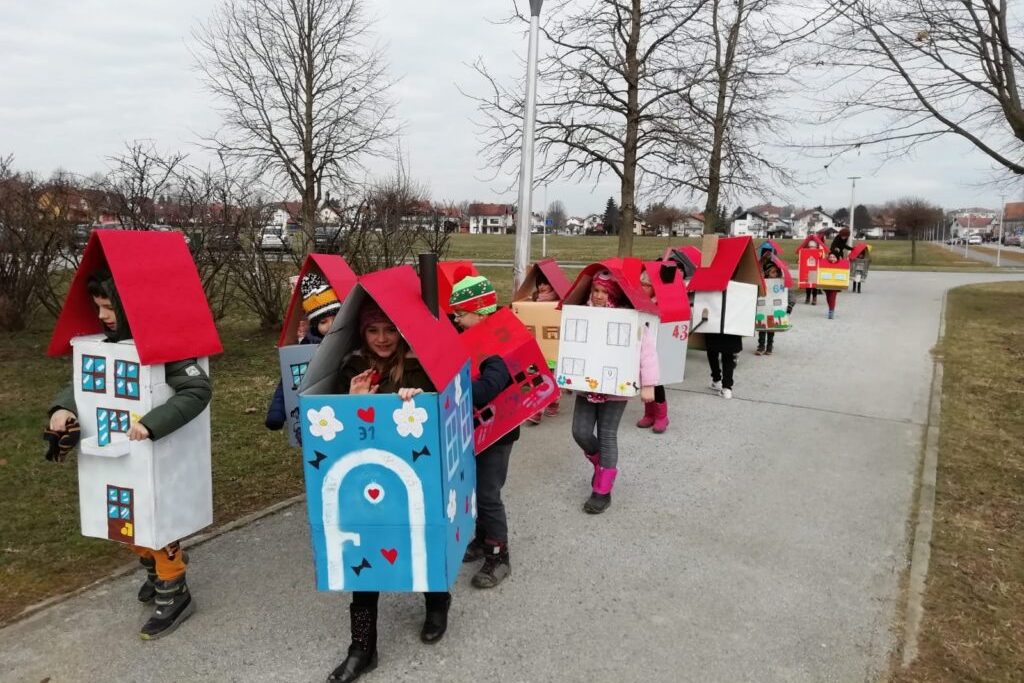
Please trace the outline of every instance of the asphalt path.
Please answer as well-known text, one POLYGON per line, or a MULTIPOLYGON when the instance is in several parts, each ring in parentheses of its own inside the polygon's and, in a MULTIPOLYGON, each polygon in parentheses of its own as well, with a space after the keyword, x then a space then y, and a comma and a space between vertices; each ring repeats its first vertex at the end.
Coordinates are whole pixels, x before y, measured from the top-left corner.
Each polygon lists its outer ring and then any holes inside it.
MULTIPOLYGON (((930 350, 936 342, 944 291, 959 284, 1017 278, 1012 275, 872 271, 862 294, 841 293, 836 320, 827 321, 823 297, 817 307, 797 305, 793 330, 778 335, 773 357, 755 357, 750 339, 740 359, 733 401, 711 394, 704 354, 690 351, 685 382, 668 393, 672 425, 664 436, 634 428, 640 403, 631 404, 620 432, 620 475, 609 512, 595 517, 582 513, 590 469, 569 436, 571 400, 566 399, 561 416, 522 431, 505 491, 510 516, 513 575, 496 590, 472 589, 468 569, 457 580, 448 634, 438 645, 424 646, 418 640, 423 600, 414 594, 385 595, 381 604, 379 669, 364 679, 372 681, 842 681, 874 681, 884 674, 897 639, 902 603, 899 581, 908 564, 908 530, 932 376, 930 350)), ((117 579, 0 630, 0 681, 321 681, 342 658, 348 641, 347 596, 315 592, 304 506, 300 504, 194 548, 188 577, 199 609, 177 632, 162 641, 144 643, 135 636, 148 611, 134 600, 141 573, 117 579)))

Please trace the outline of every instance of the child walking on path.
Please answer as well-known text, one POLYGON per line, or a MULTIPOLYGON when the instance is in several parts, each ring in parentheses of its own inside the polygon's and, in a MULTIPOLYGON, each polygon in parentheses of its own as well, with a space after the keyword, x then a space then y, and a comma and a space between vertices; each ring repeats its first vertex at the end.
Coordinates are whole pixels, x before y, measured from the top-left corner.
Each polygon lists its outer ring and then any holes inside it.
MULTIPOLYGON (((786 265, 780 262, 774 245, 766 241, 760 247, 760 261, 763 277, 767 279, 780 279, 784 277, 782 269, 786 265)), ((775 332, 771 330, 759 330, 758 335, 758 344, 754 355, 773 355, 775 332)), ((790 285, 787 289, 788 299, 786 309, 787 315, 791 315, 795 305, 795 298, 793 290, 790 285)))
MULTIPOLYGON (((484 560, 482 567, 472 578, 472 585, 478 588, 494 588, 511 574, 508 544, 508 527, 506 511, 501 494, 507 476, 511 451, 520 434, 518 426, 482 452, 476 456, 478 509, 476 532, 466 551, 463 561, 467 563, 484 560)), ((497 310, 497 297, 493 285, 484 276, 469 276, 455 284, 449 302, 457 327, 466 330, 480 323, 497 310)), ((494 355, 484 359, 481 364, 479 377, 471 383, 474 407, 479 409, 488 405, 513 382, 507 366, 500 356, 494 355)))
MULTIPOLYGON (((660 434, 665 432, 669 424, 667 405, 667 398, 664 386, 660 384, 654 387, 654 400, 644 404, 644 416, 637 422, 636 427, 644 429, 651 428, 654 433, 660 434)), ((640 277, 642 289, 651 298, 652 302, 657 302, 655 291, 647 271, 643 270, 640 277)))
MULTIPOLYGON (((155 602, 157 608, 141 628, 140 637, 145 640, 155 639, 172 632, 193 613, 195 605, 186 582, 187 558, 177 541, 158 549, 129 545, 146 571, 148 577, 138 591, 138 600, 143 603, 155 602)), ((156 440, 166 437, 201 414, 209 403, 212 395, 211 385, 207 375, 193 358, 164 364, 165 382, 175 393, 165 403, 154 408, 138 419, 126 433, 130 441, 156 440)), ((100 269, 89 278, 87 288, 95 306, 107 341, 111 343, 133 339, 111 272, 100 269)), ((75 445, 67 436, 77 430, 77 407, 72 384, 68 384, 55 398, 49 409, 50 420, 47 435, 52 450, 47 455, 48 459, 61 460, 75 445)))
POLYGON ((742 350, 742 337, 734 335, 720 334, 705 334, 706 355, 708 359, 712 381, 710 386, 712 390, 717 391, 724 399, 731 399, 734 382, 734 373, 737 363, 737 356, 742 350))
MULTIPOLYGON (((533 302, 556 302, 559 300, 558 295, 554 288, 541 270, 537 268, 535 279, 536 288, 531 297, 533 302)), ((536 425, 540 424, 544 416, 553 417, 557 415, 560 407, 559 402, 555 401, 545 408, 544 410, 533 415, 529 419, 530 423, 536 425)))
MULTIPOLYGON (((575 402, 572 426, 573 437, 593 466, 592 493, 583 506, 584 511, 590 514, 601 514, 610 506, 612 489, 618 473, 618 456, 617 433, 626 404, 626 398, 594 393, 578 394, 575 402)), ((641 398, 646 404, 654 400, 654 388, 658 383, 658 368, 654 341, 646 328, 641 338, 640 368, 641 398)), ((598 272, 593 279, 587 306, 615 308, 625 304, 625 295, 608 270, 598 272)))

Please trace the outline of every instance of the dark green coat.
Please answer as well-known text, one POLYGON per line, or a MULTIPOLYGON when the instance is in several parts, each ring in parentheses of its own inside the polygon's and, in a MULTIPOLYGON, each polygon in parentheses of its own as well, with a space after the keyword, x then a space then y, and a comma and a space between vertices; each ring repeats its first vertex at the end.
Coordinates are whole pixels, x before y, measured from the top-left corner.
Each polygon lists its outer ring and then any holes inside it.
MULTIPOLYGON (((175 393, 167 402, 154 408, 139 420, 147 428, 153 441, 166 436, 185 425, 200 414, 210 402, 212 394, 211 384, 208 376, 197 363, 194 358, 165 364, 165 380, 175 393)), ((68 410, 77 415, 77 409, 74 398, 73 384, 69 383, 56 397, 50 407, 50 414, 61 408, 68 410)))

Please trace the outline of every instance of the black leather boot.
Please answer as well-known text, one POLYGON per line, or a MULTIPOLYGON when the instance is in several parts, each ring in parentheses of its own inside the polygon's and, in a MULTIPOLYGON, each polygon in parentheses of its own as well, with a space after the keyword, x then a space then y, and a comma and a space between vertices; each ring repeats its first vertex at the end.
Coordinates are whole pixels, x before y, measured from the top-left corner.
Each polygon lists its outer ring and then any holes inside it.
POLYGON ((193 613, 195 604, 191 597, 184 575, 169 581, 158 580, 155 584, 155 594, 156 609, 151 617, 143 626, 140 632, 140 637, 144 640, 152 640, 171 633, 193 613))
POLYGON ((140 588, 137 595, 138 601, 142 603, 148 603, 154 600, 156 596, 156 588, 157 576, 155 568, 155 559, 152 558, 140 557, 139 562, 145 569, 148 576, 140 588))
POLYGON ((352 604, 350 608, 350 619, 352 639, 346 659, 336 668, 332 672, 326 680, 331 683, 349 683, 358 679, 362 674, 367 673, 375 669, 378 663, 378 655, 376 649, 376 638, 377 608, 352 604))
POLYGON ((448 614, 451 602, 451 593, 425 593, 426 611, 424 622, 421 632, 421 640, 425 643, 432 644, 438 642, 446 632, 448 614))

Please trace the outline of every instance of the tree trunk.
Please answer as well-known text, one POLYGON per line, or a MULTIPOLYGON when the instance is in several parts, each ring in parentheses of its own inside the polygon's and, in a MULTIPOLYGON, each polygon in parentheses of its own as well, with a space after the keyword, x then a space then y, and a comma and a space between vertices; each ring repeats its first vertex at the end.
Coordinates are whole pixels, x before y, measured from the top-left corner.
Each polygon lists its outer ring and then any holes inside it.
POLYGON ((641 0, 632 0, 632 9, 630 17, 630 32, 625 51, 627 91, 627 111, 623 161, 623 173, 621 187, 620 216, 618 256, 631 256, 633 252, 633 235, 636 210, 635 202, 636 184, 636 168, 638 152, 639 116, 639 95, 638 91, 639 75, 638 51, 640 35, 641 13, 641 0))
POLYGON ((722 156, 728 116, 727 112, 728 92, 739 34, 739 30, 744 11, 744 0, 738 0, 736 9, 737 13, 735 22, 730 28, 724 56, 722 52, 719 36, 719 18, 718 14, 719 0, 715 0, 712 9, 712 29, 715 33, 716 49, 716 73, 718 85, 712 147, 709 159, 709 168, 707 196, 704 215, 704 234, 716 233, 721 189, 721 174, 722 156))

